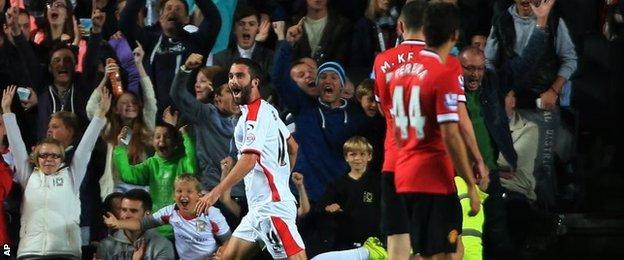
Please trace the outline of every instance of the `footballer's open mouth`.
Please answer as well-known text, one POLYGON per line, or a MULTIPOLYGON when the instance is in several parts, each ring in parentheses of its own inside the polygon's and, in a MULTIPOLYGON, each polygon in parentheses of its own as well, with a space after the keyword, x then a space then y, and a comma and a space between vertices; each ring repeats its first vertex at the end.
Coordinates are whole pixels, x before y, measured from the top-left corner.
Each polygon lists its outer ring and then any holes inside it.
POLYGON ((232 86, 231 89, 232 93, 235 98, 239 98, 241 96, 242 88, 240 86, 236 85, 232 86))

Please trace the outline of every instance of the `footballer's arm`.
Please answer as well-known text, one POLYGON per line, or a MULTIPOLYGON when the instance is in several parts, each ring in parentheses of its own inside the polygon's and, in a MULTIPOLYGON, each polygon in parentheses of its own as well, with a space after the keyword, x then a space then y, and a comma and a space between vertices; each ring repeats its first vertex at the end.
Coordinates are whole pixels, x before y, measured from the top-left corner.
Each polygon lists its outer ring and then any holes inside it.
POLYGON ((198 202, 196 206, 196 213, 199 214, 207 212, 208 208, 214 204, 222 194, 224 190, 230 188, 240 181, 254 168, 256 163, 259 159, 259 154, 252 151, 243 151, 243 152, 236 164, 232 169, 230 173, 215 187, 207 194, 202 197, 198 202))
POLYGON ((468 189, 468 194, 470 199, 471 209, 470 216, 474 216, 478 213, 480 206, 480 201, 476 190, 475 179, 467 157, 466 148, 457 122, 440 123, 440 128, 442 137, 448 153, 459 176, 467 183, 468 189))
POLYGON ((290 136, 287 140, 287 144, 288 148, 289 159, 291 171, 293 170, 296 161, 298 150, 298 145, 294 137, 290 136))

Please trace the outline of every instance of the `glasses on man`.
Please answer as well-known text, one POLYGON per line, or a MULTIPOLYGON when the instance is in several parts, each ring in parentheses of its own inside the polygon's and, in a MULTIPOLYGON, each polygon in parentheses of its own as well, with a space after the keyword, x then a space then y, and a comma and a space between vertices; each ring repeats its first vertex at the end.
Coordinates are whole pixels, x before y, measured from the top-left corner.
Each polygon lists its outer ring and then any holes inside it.
POLYGON ((38 156, 39 159, 46 159, 50 158, 55 159, 59 159, 61 158, 61 154, 55 153, 39 153, 38 156))
POLYGON ((465 71, 474 72, 483 72, 485 69, 485 67, 483 66, 462 66, 465 71))

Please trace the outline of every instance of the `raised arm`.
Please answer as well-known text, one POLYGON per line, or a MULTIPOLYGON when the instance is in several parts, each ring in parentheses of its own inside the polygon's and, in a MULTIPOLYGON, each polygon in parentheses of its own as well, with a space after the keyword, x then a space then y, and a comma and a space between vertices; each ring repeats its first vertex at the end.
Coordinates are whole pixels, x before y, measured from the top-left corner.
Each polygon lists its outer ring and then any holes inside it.
POLYGON ((185 63, 176 74, 169 93, 172 100, 176 105, 181 114, 193 124, 204 123, 208 120, 212 120, 214 124, 219 124, 220 121, 218 112, 215 106, 211 104, 203 104, 190 94, 186 86, 187 86, 193 70, 201 66, 203 58, 204 56, 193 52, 187 59, 185 63))
MULTIPOLYGON (((5 24, 10 30, 9 32, 12 36, 14 44, 24 67, 22 68, 23 72, 24 81, 29 81, 27 85, 39 91, 42 89, 42 75, 38 60, 28 40, 24 37, 17 21, 19 13, 18 8, 14 6, 9 8, 6 13, 6 20, 5 24)), ((25 84, 28 82, 23 82, 21 83, 25 84)))
POLYGON ((150 78, 146 72, 143 64, 143 60, 145 53, 143 49, 141 44, 137 41, 137 47, 133 50, 134 61, 138 71, 140 75, 140 84, 142 88, 143 98, 143 116, 144 121, 149 129, 153 130, 155 128, 157 111, 157 100, 156 102, 154 87, 150 78))
POLYGON ((74 158, 69 167, 74 183, 74 192, 78 193, 83 179, 84 179, 88 165, 90 161, 92 151, 99 137, 101 131, 104 127, 106 123, 106 114, 110 108, 111 102, 111 96, 106 88, 101 88, 101 99, 98 111, 93 119, 92 119, 75 151, 74 158))
POLYGON ((2 102, 3 118, 10 149, 14 158, 15 170, 14 180, 15 178, 24 189, 32 171, 32 166, 30 165, 28 153, 25 145, 14 113, 11 112, 11 106, 17 86, 13 85, 8 87, 3 91, 2 102))
POLYGON ((304 178, 302 174, 297 172, 293 172, 291 178, 293 182, 294 183, 299 195, 299 206, 297 210, 297 216, 298 218, 302 218, 306 216, 309 212, 311 210, 311 206, 307 192, 305 188, 304 182, 304 178))
MULTIPOLYGON (((222 196, 218 199, 226 206, 227 210, 238 218, 242 217, 241 216, 241 207, 236 201, 231 198, 231 187, 224 190, 222 196)), ((225 158, 220 162, 221 168, 221 182, 225 179, 230 172, 235 163, 234 159, 229 156, 225 158)))
POLYGON ((221 16, 216 6, 212 0, 196 0, 196 4, 202 13, 204 18, 197 32, 189 34, 189 38, 201 49, 196 50, 200 53, 206 54, 210 52, 214 46, 218 35, 221 28, 221 16))
POLYGON ((83 62, 83 74, 81 78, 82 84, 89 87, 89 92, 97 87, 95 81, 97 70, 99 63, 100 44, 102 40, 102 36, 101 31, 106 18, 106 14, 98 9, 94 9, 92 13, 92 17, 93 25, 91 33, 88 40, 86 53, 83 62))
POLYGON ((146 43, 146 38, 144 30, 138 25, 137 20, 140 11, 146 4, 146 0, 127 0, 125 8, 121 11, 119 23, 119 27, 121 31, 128 41, 128 42, 133 49, 137 47, 135 42, 138 41, 145 45, 146 43))
POLYGON ((188 126, 182 126, 180 130, 182 137, 185 154, 182 160, 185 172, 188 172, 194 175, 197 169, 196 161, 196 153, 194 143, 189 134, 187 130, 188 126))

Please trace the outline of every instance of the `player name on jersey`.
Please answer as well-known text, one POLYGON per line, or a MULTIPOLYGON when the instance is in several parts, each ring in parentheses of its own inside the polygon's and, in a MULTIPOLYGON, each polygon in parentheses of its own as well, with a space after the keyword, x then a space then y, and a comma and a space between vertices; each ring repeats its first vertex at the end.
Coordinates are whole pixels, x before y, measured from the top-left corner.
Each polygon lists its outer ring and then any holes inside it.
POLYGON ((418 77, 422 81, 427 74, 427 71, 423 65, 419 63, 405 63, 400 66, 392 73, 395 80, 396 79, 401 78, 407 76, 413 76, 418 77))

